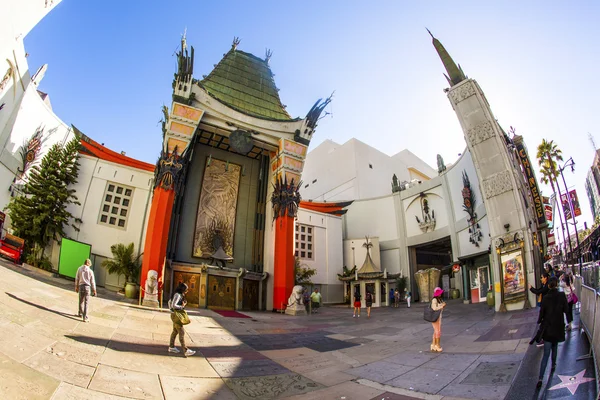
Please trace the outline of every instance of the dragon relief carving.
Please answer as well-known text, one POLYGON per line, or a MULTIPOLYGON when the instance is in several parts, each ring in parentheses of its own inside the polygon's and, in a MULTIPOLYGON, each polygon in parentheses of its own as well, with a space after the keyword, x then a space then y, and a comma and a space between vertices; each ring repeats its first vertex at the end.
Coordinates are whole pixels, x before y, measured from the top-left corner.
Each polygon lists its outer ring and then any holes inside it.
POLYGON ((492 124, 488 121, 483 122, 485 123, 479 124, 472 128, 467 130, 467 136, 469 143, 473 146, 480 143, 493 137, 495 133, 493 129, 492 124))
POLYGON ((459 87, 449 92, 449 96, 453 103, 456 104, 476 94, 475 88, 472 82, 466 82, 459 87))
POLYGON ((488 199, 509 191, 514 189, 513 188, 510 175, 511 171, 502 171, 491 176, 483 181, 483 189, 487 200, 488 199))

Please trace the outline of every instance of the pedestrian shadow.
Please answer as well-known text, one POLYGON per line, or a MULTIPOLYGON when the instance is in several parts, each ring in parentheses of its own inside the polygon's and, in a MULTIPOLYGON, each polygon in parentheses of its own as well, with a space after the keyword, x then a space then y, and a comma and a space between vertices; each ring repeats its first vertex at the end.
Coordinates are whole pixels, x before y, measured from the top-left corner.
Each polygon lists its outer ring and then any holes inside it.
POLYGON ((38 304, 29 301, 18 297, 8 292, 4 293, 10 297, 10 298, 14 299, 23 303, 39 309, 56 314, 66 318, 78 321, 82 321, 80 320, 82 319, 73 314, 69 314, 54 310, 38 304))
MULTIPOLYGON (((168 343, 161 344, 139 343, 130 342, 123 340, 108 339, 99 337, 86 336, 73 334, 67 334, 69 335, 64 335, 65 337, 78 342, 96 346, 107 347, 105 348, 120 352, 131 352, 143 354, 162 356, 178 356, 182 354, 167 353, 168 343)), ((188 344, 189 348, 195 347, 188 344)))

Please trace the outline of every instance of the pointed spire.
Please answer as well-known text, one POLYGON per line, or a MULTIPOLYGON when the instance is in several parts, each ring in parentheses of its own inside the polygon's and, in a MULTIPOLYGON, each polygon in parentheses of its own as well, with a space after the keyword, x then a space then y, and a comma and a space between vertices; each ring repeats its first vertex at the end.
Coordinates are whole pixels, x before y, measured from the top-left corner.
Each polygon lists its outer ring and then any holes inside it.
POLYGON ((453 86, 457 84, 466 79, 466 77, 460 66, 455 63, 449 54, 439 40, 435 38, 431 32, 426 28, 428 32, 432 38, 432 42, 437 52, 443 63, 448 75, 444 74, 450 85, 453 86))
POLYGON ((272 50, 268 49, 266 49, 265 54, 265 61, 268 66, 270 62, 270 60, 271 58, 273 53, 272 50))
POLYGON ((234 37, 232 44, 232 50, 237 50, 237 46, 239 45, 241 41, 239 37, 234 37))

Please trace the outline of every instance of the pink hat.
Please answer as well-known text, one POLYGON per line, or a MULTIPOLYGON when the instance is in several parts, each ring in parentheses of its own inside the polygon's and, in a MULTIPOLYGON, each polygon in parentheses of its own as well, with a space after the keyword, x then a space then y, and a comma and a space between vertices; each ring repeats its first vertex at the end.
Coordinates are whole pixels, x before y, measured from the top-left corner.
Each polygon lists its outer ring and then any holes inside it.
POLYGON ((442 295, 444 291, 440 287, 436 287, 434 290, 433 295, 433 297, 438 297, 442 295))

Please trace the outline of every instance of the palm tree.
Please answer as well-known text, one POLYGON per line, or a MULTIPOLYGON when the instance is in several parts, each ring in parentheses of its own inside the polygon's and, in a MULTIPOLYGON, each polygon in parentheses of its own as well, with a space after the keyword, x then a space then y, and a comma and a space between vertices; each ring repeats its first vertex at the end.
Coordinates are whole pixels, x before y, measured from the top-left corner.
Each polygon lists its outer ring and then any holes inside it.
MULTIPOLYGON (((541 176, 540 181, 545 184, 550 183, 554 196, 558 204, 558 213, 562 228, 565 226, 561 212, 562 211, 562 201, 560 187, 557 182, 558 174, 558 167, 557 162, 563 161, 562 152, 554 142, 553 140, 548 141, 544 138, 541 143, 537 148, 537 153, 536 155, 540 169, 541 176), (557 190, 558 188, 558 197, 557 194, 557 190)), ((563 230, 563 242, 566 243, 566 238, 563 230)))
POLYGON ((125 285, 128 283, 136 283, 139 276, 140 268, 139 260, 141 256, 141 254, 134 258, 134 244, 132 243, 126 246, 126 245, 119 243, 111 246, 111 252, 113 256, 113 259, 107 259, 102 262, 103 267, 107 268, 109 274, 125 275, 125 285))

